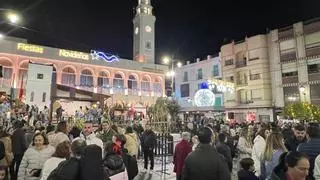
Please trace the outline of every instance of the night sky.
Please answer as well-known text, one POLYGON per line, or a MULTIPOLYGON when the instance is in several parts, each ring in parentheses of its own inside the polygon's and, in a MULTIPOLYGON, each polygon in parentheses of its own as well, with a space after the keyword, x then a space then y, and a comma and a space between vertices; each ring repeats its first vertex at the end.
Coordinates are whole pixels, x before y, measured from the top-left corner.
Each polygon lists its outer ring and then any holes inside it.
MULTIPOLYGON (((218 53, 221 45, 225 42, 241 40, 248 36, 265 33, 267 28, 271 29, 287 26, 296 22, 311 19, 320 16, 320 0, 257 0, 253 1, 243 0, 153 0, 152 3, 156 17, 156 61, 160 62, 161 57, 166 54, 174 55, 174 58, 191 61, 198 57, 202 58, 218 53)), ((134 14, 133 10, 138 0, 0 0, 0 8, 10 8, 22 12, 24 17, 23 25, 30 30, 17 29, 11 32, 11 35, 26 38, 32 43, 76 50, 87 51, 95 49, 116 54, 124 58, 132 58, 133 25, 132 21, 134 14)), ((1 23, 0 30, 5 33, 11 31, 12 27, 1 23)))

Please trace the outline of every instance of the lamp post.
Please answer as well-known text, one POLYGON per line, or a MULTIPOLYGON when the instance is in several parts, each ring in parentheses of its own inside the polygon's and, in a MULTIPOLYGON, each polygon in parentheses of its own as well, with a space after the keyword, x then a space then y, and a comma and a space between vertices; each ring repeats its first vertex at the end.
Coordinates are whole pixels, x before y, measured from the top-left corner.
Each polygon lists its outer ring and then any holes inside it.
POLYGON ((166 74, 167 77, 171 77, 171 90, 172 90, 171 94, 172 98, 174 94, 174 84, 175 68, 175 62, 177 61, 176 67, 177 66, 179 69, 182 65, 182 63, 174 59, 173 57, 172 57, 167 56, 163 57, 163 63, 169 65, 170 65, 170 61, 171 63, 171 70, 168 72, 166 74))
POLYGON ((301 92, 303 95, 303 102, 306 102, 306 89, 303 85, 299 87, 300 94, 301 92))

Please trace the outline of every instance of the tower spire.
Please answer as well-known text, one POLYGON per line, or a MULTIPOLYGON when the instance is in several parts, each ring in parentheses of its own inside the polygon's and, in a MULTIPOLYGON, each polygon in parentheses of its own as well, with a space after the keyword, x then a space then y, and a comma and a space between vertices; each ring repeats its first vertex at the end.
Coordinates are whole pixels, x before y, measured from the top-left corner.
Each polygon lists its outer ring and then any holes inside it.
POLYGON ((138 0, 138 5, 136 9, 136 16, 141 14, 145 14, 152 15, 152 10, 153 8, 151 4, 150 0, 138 0))

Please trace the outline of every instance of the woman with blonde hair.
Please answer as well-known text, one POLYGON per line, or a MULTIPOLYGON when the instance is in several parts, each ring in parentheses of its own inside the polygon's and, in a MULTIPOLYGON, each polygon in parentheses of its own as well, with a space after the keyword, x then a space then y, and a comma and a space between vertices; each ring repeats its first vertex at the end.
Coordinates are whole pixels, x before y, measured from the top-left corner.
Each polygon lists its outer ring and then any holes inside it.
POLYGON ((237 148, 239 152, 239 158, 240 160, 246 158, 251 158, 252 148, 252 140, 251 135, 250 135, 247 127, 243 127, 240 131, 240 135, 238 143, 237 148))
POLYGON ((267 137, 265 150, 263 156, 261 170, 261 175, 263 179, 268 179, 271 175, 273 170, 276 166, 278 164, 280 156, 285 152, 287 152, 287 150, 284 144, 284 140, 282 134, 279 132, 273 132, 267 137))

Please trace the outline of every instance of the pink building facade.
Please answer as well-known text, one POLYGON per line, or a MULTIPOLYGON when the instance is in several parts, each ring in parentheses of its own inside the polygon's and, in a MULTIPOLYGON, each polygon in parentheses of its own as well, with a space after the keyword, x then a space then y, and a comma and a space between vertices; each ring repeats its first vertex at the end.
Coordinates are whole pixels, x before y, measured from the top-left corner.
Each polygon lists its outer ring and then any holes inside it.
POLYGON ((67 50, 27 44, 25 40, 19 40, 19 42, 6 40, 0 41, 0 66, 3 66, 3 78, 0 78, 0 91, 10 92, 11 87, 15 89, 18 95, 21 88, 25 90, 27 79, 27 74, 29 62, 44 64, 52 64, 55 68, 55 80, 58 85, 68 86, 100 94, 109 95, 113 98, 113 102, 122 101, 129 104, 134 104, 138 103, 147 105, 153 103, 157 97, 161 97, 165 95, 165 74, 167 67, 162 65, 142 63, 130 60, 117 58, 115 61, 109 62, 99 59, 94 59, 90 53, 67 50))

